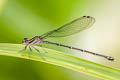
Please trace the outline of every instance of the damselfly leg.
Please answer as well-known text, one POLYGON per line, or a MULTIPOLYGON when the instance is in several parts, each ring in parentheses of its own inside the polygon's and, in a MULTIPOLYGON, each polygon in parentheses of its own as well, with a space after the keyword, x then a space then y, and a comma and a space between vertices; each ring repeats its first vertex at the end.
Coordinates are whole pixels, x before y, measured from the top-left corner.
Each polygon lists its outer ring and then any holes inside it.
POLYGON ((26 51, 27 47, 27 45, 25 45, 25 47, 21 50, 17 52, 19 53, 25 51, 26 51))
POLYGON ((39 52, 40 57, 44 60, 45 60, 44 56, 42 54, 39 49, 35 48, 34 45, 27 45, 23 48, 25 49, 23 49, 17 52, 19 52, 19 53, 27 50, 27 47, 29 47, 29 59, 31 56, 33 51, 32 48, 36 51, 37 51, 38 54, 39 52))
POLYGON ((45 58, 39 50, 39 49, 36 48, 32 45, 31 44, 32 48, 33 48, 37 51, 42 59, 45 60, 45 58))
POLYGON ((32 54, 32 50, 30 46, 29 47, 29 59, 31 55, 32 54))

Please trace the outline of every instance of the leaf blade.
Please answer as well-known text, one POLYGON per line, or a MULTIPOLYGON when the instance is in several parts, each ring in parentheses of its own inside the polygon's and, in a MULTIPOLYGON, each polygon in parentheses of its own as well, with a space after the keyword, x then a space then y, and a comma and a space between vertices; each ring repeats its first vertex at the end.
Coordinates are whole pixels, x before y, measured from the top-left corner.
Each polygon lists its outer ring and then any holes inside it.
MULTIPOLYGON (((26 51, 25 53, 24 51, 25 55, 22 55, 22 53, 18 53, 18 51, 24 48, 24 46, 20 44, 14 44, 4 43, 0 43, 0 55, 11 56, 27 59, 37 61, 44 62, 46 63, 55 65, 60 66, 65 68, 70 69, 77 71, 86 73, 90 75, 95 76, 102 79, 109 80, 119 80, 120 78, 120 70, 118 69, 113 68, 109 67, 99 64, 95 63, 82 59, 78 58, 74 56, 72 56, 68 54, 61 52, 49 49, 46 48, 45 50, 49 53, 44 53, 43 56, 45 56, 46 60, 42 60, 40 56, 39 55, 35 56, 37 55, 33 55, 38 53, 34 51, 33 52, 32 54, 34 54, 29 58, 26 54, 27 54, 30 52, 26 51)), ((41 52, 42 50, 42 48, 40 48, 36 46, 36 48, 40 49, 41 52)))

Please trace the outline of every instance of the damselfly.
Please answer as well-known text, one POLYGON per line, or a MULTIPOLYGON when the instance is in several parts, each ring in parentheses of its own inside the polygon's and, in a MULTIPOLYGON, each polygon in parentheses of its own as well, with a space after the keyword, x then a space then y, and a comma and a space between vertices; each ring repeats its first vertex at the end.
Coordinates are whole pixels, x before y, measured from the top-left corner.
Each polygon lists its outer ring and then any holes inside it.
POLYGON ((23 38, 25 39, 21 42, 24 44, 25 44, 25 46, 24 50, 28 49, 26 48, 29 47, 30 51, 32 51, 31 47, 35 49, 36 51, 40 53, 40 51, 36 48, 34 46, 35 44, 40 43, 50 44, 63 47, 71 49, 76 50, 87 53, 94 55, 99 56, 111 61, 114 61, 114 58, 112 57, 100 54, 85 50, 69 46, 53 42, 47 41, 44 39, 48 38, 63 37, 71 35, 79 32, 87 28, 92 26, 94 24, 95 20, 93 17, 88 16, 85 16, 81 17, 72 21, 71 22, 64 25, 54 30, 48 32, 40 36, 36 36, 31 39, 28 40, 28 38, 23 38))

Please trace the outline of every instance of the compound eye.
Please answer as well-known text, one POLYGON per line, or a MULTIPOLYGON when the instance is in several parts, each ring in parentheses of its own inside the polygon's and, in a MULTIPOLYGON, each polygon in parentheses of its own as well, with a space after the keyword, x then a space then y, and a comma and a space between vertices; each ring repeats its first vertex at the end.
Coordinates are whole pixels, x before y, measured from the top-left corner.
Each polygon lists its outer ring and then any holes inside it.
POLYGON ((24 40, 28 40, 28 38, 24 38, 24 40))
POLYGON ((28 39, 29 38, 24 38, 24 40, 22 40, 22 43, 26 43, 28 39))

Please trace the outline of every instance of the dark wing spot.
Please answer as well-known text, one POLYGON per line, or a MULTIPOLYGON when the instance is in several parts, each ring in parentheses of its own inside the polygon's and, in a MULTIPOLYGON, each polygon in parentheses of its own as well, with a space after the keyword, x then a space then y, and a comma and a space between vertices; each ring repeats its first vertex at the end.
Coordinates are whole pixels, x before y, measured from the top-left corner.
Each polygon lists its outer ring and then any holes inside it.
POLYGON ((87 18, 90 18, 90 16, 87 16, 87 18))

